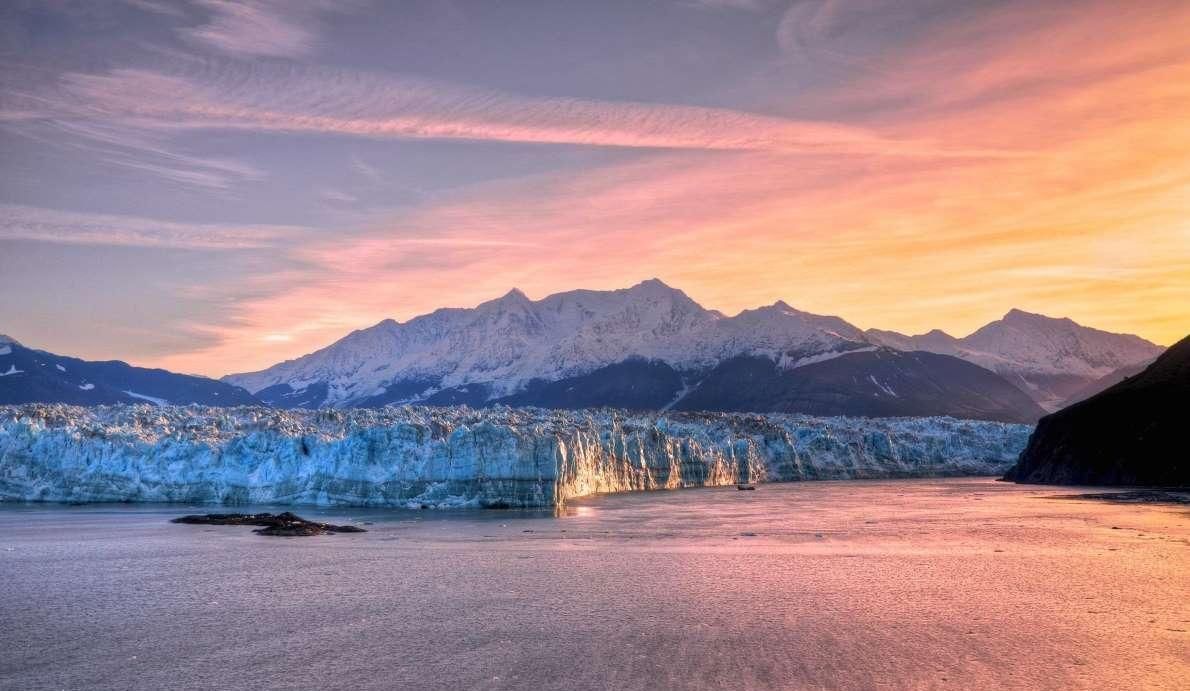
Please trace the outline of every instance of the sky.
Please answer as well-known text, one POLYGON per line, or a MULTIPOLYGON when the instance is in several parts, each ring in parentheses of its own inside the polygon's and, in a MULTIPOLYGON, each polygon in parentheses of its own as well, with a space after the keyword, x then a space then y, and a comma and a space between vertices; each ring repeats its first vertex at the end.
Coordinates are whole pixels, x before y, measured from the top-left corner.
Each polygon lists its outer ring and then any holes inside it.
POLYGON ((805 311, 842 316, 856 325, 918 333, 937 327, 961 336, 1017 307, 1170 344, 1190 332, 1190 7, 1184 0, 722 0, 540 1, 199 0, 11 1, 0 4, 0 333, 51 352, 217 376, 262 368, 316 349, 388 317, 402 320, 445 306, 472 306, 518 287, 533 298, 573 288, 614 289, 656 277, 727 314, 781 300, 805 311))

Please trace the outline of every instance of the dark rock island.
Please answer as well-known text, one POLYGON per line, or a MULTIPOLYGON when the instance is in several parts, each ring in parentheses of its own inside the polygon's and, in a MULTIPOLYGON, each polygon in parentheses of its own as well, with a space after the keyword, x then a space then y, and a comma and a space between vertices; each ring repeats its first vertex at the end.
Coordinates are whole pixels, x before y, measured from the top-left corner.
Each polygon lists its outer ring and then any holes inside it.
POLYGON ((1185 436, 1190 426, 1190 336, 1171 347, 1146 369, 1094 396, 1041 419, 1016 465, 1006 474, 1005 479, 1025 483, 1190 487, 1190 449, 1185 436))
POLYGON ((263 513, 255 514, 221 514, 187 515, 171 520, 175 523, 209 525, 247 525, 264 526, 252 532, 268 536, 308 536, 332 533, 352 533, 367 532, 362 528, 349 525, 335 525, 310 521, 289 512, 278 514, 263 513))

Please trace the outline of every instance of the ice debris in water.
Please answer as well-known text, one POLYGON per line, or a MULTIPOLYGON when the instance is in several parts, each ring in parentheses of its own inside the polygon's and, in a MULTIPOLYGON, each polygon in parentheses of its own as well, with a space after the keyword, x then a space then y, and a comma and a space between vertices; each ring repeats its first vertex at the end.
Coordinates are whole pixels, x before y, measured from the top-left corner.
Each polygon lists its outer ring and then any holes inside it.
POLYGON ((1002 474, 1016 459, 1031 432, 1030 426, 946 418, 820 418, 797 415, 698 413, 631 413, 617 410, 557 411, 543 409, 394 407, 375 409, 282 410, 260 407, 226 408, 134 405, 90 407, 34 404, 0 407, 0 500, 84 502, 120 501, 408 507, 557 507, 568 499, 593 493, 801 480, 1002 474))

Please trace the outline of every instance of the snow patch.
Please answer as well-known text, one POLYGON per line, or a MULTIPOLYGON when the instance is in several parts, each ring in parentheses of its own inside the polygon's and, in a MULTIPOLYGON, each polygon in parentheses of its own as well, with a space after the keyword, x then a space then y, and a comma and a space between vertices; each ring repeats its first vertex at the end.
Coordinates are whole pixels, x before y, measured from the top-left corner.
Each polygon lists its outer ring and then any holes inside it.
POLYGON ((871 346, 847 350, 824 352, 800 358, 796 360, 792 360, 783 355, 778 364, 782 369, 795 369, 808 365, 835 359, 842 356, 854 353, 872 352, 878 350, 878 346, 871 346))
POLYGON ((141 394, 129 390, 125 390, 122 392, 132 397, 150 402, 158 406, 167 406, 169 403, 166 399, 153 397, 141 394))
POLYGON ((887 394, 893 397, 898 397, 895 391, 890 387, 885 385, 876 379, 873 374, 869 376, 870 381, 882 391, 887 394))
POLYGON ((95 388, 94 384, 90 383, 85 383, 78 386, 79 389, 85 391, 89 391, 95 388))
POLYGON ((60 372, 65 372, 67 371, 65 367, 60 364, 56 364, 55 366, 57 370, 62 371, 60 372))
POLYGON ((13 375, 22 373, 25 371, 16 368, 15 364, 10 364, 9 369, 1 374, 0 372, 0 377, 13 375))
POLYGON ((670 410, 692 390, 691 382, 684 377, 682 379, 682 388, 676 392, 675 397, 661 408, 659 412, 665 412, 670 410))
POLYGON ((10 345, 0 345, 0 356, 7 355, 11 354, 12 350, 10 345))

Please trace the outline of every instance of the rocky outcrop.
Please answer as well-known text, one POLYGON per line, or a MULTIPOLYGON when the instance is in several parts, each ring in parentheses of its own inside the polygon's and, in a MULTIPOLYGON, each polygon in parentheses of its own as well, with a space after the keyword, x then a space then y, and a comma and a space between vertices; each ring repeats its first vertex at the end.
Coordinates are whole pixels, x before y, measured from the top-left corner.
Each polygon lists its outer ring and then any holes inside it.
POLYGON ((290 512, 284 512, 279 514, 264 513, 250 514, 222 513, 183 516, 170 521, 174 523, 197 525, 246 525, 263 526, 253 532, 261 535, 285 537, 310 536, 325 534, 367 532, 361 527, 350 525, 335 525, 310 521, 290 512))

